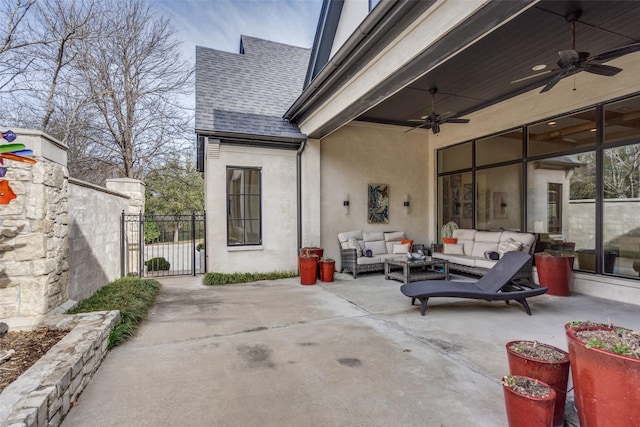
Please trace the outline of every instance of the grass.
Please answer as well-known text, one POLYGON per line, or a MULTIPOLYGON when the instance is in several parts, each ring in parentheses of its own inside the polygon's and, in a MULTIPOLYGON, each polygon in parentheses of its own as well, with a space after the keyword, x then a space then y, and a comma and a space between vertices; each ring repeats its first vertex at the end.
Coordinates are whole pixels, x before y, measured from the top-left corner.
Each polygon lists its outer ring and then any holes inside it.
POLYGON ((288 271, 275 271, 277 272, 263 273, 234 273, 228 274, 212 272, 205 274, 202 281, 203 285, 208 286, 253 282, 263 280, 272 280, 296 277, 298 276, 298 272, 288 271))
POLYGON ((90 297, 82 301, 73 309, 67 312, 71 314, 99 311, 120 310, 120 317, 109 337, 109 349, 121 344, 136 333, 140 322, 146 317, 147 313, 153 304, 160 289, 160 283, 151 279, 142 279, 135 277, 123 277, 108 284, 99 290, 90 297))

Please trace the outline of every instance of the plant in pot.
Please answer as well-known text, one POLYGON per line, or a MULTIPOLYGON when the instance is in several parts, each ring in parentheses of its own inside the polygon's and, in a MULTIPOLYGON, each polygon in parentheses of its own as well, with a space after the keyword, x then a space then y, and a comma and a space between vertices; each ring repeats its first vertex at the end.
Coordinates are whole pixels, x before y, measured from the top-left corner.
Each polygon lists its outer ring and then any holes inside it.
POLYGON ((324 257, 319 260, 320 275, 321 281, 326 282, 333 282, 334 280, 335 264, 335 260, 328 257, 324 257))
POLYGON ((569 355, 568 353, 556 347, 534 341, 511 341, 506 344, 510 374, 534 378, 539 380, 553 388, 556 393, 553 421, 551 425, 555 427, 564 425, 564 415, 568 381, 570 368, 569 355))
POLYGON ((524 376, 514 375, 508 375, 502 378, 503 391, 509 427, 530 427, 551 426, 553 421, 556 392, 547 384, 536 379, 524 376))
POLYGON ((318 256, 306 253, 302 254, 298 257, 299 263, 300 283, 303 285, 314 285, 316 282, 318 266, 318 256))
POLYGON ((627 329, 598 325, 568 327, 565 332, 568 344, 574 388, 575 402, 581 427, 607 426, 608 427, 640 425, 640 352, 640 332, 627 329))
POLYGON ((574 253, 567 251, 547 251, 534 254, 536 268, 540 285, 548 288, 548 294, 558 296, 569 296, 574 260, 574 253))

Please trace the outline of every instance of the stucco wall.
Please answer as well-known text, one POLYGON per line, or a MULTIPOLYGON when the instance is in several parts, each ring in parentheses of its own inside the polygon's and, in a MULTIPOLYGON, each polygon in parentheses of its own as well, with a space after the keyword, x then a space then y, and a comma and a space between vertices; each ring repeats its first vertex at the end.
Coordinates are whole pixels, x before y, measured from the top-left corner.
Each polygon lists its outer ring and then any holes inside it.
POLYGON ((236 272, 268 272, 280 270, 297 270, 297 208, 296 185, 296 151, 253 148, 239 146, 221 145, 209 142, 207 146, 206 173, 207 247, 207 270, 211 272, 231 273, 236 272), (262 246, 227 247, 226 178, 226 166, 243 167, 259 167, 262 171, 262 246))
POLYGON ((75 300, 84 299, 109 282, 120 277, 120 242, 121 238, 120 221, 122 211, 128 212, 130 199, 127 195, 114 192, 82 181, 69 179, 69 223, 69 298, 75 300))
POLYGON ((389 231, 404 230, 406 236, 418 243, 430 243, 429 228, 429 213, 434 208, 429 202, 431 180, 426 132, 418 131, 403 133, 403 129, 373 124, 352 123, 321 140, 321 244, 327 255, 339 261, 340 257, 337 236, 339 232, 355 230, 372 231, 389 231), (389 224, 368 224, 367 219, 367 190, 370 183, 389 184, 389 224), (409 213, 403 207, 404 197, 408 193, 410 202, 409 213), (342 202, 348 193, 350 202, 347 215, 342 202))

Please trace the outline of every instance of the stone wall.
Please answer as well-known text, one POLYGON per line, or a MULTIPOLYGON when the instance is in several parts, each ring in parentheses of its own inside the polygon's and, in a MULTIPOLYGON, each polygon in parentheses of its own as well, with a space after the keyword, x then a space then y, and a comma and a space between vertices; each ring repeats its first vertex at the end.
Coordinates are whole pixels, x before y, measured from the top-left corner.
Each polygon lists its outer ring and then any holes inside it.
POLYGON ((68 300, 68 218, 67 214, 68 194, 68 172, 66 166, 66 146, 42 133, 33 131, 15 131, 18 136, 15 142, 24 144, 33 151, 38 162, 34 165, 4 160, 8 170, 5 177, 18 197, 0 209, 0 318, 19 316, 30 316, 44 314, 68 300))
POLYGON ((69 302, 87 297, 101 287, 120 276, 120 220, 122 212, 138 213, 144 210, 144 185, 141 181, 129 179, 110 180, 104 188, 69 178, 67 167, 67 147, 44 133, 25 129, 13 129, 17 136, 15 143, 21 143, 34 151, 35 165, 5 160, 7 171, 5 178, 18 196, 7 205, 0 205, 0 318, 7 318, 44 315, 69 302))

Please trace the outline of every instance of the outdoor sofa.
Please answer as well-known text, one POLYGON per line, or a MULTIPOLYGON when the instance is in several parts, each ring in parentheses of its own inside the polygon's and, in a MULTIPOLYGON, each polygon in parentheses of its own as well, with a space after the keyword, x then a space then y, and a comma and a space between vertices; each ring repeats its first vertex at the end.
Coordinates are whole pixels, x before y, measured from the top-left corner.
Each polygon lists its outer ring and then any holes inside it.
POLYGON ((507 251, 519 251, 527 253, 531 256, 513 279, 521 281, 527 281, 532 284, 534 283, 532 273, 533 253, 535 248, 536 234, 507 231, 480 231, 473 229, 455 229, 451 238, 457 241, 453 243, 443 243, 441 252, 433 252, 432 257, 446 259, 449 263, 449 271, 455 271, 480 276, 484 276, 500 259, 488 259, 486 253, 491 252, 498 253, 501 259, 507 251))
POLYGON ((359 230, 339 233, 338 237, 341 253, 341 272, 350 271, 355 279, 359 273, 378 271, 384 271, 384 259, 396 258, 404 255, 411 250, 416 251, 419 247, 413 244, 413 240, 406 239, 405 235, 403 231, 384 232, 365 232, 359 230), (370 251, 369 256, 367 256, 367 251, 370 251))

